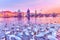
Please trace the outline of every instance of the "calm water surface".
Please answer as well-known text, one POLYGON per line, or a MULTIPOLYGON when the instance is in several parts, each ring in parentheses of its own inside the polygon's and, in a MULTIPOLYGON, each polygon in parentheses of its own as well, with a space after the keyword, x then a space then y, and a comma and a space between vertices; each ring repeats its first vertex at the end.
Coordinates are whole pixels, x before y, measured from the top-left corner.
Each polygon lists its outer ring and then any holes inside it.
MULTIPOLYGON (((56 18, 50 17, 39 17, 41 18, 37 17, 38 18, 31 17, 30 20, 31 23, 38 23, 36 24, 45 23, 60 23, 60 17, 54 17, 56 18)), ((25 16, 24 18, 0 18, 0 23, 10 23, 10 22, 14 23, 18 23, 19 22, 25 24, 29 21, 28 20, 25 16)))
MULTIPOLYGON (((2 32, 4 33, 5 31, 4 32, 2 31, 1 30, 8 30, 9 31, 9 30, 12 31, 10 28, 12 25, 15 24, 15 26, 14 27, 21 24, 27 24, 29 22, 28 19, 25 17, 24 18, 0 18, 0 32, 2 34, 2 32), (7 23, 7 27, 5 27, 7 23)), ((37 18, 31 17, 30 20, 31 23, 41 24, 41 23, 57 23, 57 24, 60 24, 60 17, 55 17, 54 19, 53 17, 41 17, 39 18, 38 16, 37 18)), ((58 31, 57 33, 59 35, 58 31)), ((59 31, 60 32, 60 30, 59 31)), ((0 36, 1 36, 1 35, 0 36)))

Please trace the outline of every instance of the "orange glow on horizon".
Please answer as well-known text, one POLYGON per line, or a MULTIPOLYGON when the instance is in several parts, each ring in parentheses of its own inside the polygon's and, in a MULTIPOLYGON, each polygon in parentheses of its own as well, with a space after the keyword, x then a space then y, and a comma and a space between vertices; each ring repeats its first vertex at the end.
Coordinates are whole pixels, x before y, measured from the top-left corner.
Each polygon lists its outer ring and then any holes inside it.
POLYGON ((51 13, 60 13, 60 8, 50 8, 52 9, 42 11, 42 13, 48 13, 46 14, 51 13))

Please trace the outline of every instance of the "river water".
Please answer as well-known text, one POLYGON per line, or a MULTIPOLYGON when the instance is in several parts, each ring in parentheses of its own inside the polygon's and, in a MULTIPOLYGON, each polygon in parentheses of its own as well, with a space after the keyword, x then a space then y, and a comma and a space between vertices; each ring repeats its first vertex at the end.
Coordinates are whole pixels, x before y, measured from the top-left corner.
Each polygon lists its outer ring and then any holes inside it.
MULTIPOLYGON (((38 18, 31 17, 30 20, 31 23, 37 23, 35 24, 46 23, 59 23, 60 25, 60 17, 36 17, 38 18)), ((25 24, 28 22, 28 19, 25 17, 21 18, 0 18, 0 23, 3 22, 1 23, 5 23, 9 24, 7 23, 12 22, 12 23, 15 22, 13 23, 19 22, 25 24)))
MULTIPOLYGON (((32 17, 31 16, 30 21, 25 17, 21 18, 0 18, 0 35, 1 33, 0 37, 3 36, 1 29, 2 30, 7 30, 11 27, 12 27, 13 24, 15 24, 15 26, 20 25, 18 24, 24 25, 22 24, 27 24, 29 22, 33 24, 35 23, 38 24, 42 24, 51 23, 55 24, 53 23, 60 24, 60 17, 38 17, 36 18, 32 17), (7 25, 7 26, 6 27, 6 25, 7 25)), ((5 33, 5 32, 6 31, 2 32, 5 33)))

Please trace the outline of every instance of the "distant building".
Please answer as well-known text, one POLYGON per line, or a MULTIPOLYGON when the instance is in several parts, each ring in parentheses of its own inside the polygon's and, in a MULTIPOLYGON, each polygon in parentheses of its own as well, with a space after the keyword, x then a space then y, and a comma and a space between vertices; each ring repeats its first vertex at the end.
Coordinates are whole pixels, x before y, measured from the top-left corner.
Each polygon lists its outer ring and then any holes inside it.
POLYGON ((55 13, 53 13, 49 16, 53 17, 57 17, 57 14, 55 13))
POLYGON ((35 10, 35 14, 37 14, 37 10, 35 10))
POLYGON ((57 15, 58 14, 54 13, 53 12, 52 17, 56 17, 57 15))
POLYGON ((30 20, 30 10, 28 8, 27 13, 27 19, 30 20))
POLYGON ((20 10, 18 10, 18 18, 21 18, 22 16, 22 14, 20 10))
POLYGON ((36 23, 36 22, 37 18, 36 20, 37 14, 37 10, 35 10, 35 25, 36 23))
POLYGON ((35 10, 35 17, 37 17, 37 10, 35 10))
POLYGON ((45 17, 49 17, 51 15, 49 14, 44 14, 45 17))

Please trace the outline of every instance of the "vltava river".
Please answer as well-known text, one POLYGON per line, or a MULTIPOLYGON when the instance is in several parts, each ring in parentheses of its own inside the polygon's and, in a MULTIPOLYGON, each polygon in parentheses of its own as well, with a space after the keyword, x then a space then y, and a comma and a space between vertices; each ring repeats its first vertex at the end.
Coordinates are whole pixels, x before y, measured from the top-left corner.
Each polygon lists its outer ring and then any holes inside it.
MULTIPOLYGON (((60 17, 53 17, 55 18, 51 17, 36 17, 38 18, 31 17, 30 20, 31 23, 38 23, 36 24, 44 23, 60 23, 60 17)), ((25 24, 29 21, 28 20, 25 16, 24 18, 0 18, 0 23, 8 23, 6 24, 11 23, 19 23, 17 22, 25 24)))

